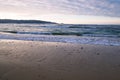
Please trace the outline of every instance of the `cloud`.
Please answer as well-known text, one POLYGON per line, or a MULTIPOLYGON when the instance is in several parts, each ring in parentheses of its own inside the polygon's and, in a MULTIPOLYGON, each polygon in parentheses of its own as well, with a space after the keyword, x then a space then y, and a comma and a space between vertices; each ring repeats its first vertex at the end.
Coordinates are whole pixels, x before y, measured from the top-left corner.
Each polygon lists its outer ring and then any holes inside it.
POLYGON ((34 14, 38 15, 47 14, 62 14, 79 15, 86 15, 101 16, 105 16, 120 17, 120 0, 0 0, 0 12, 11 12, 22 13, 30 15, 34 14))

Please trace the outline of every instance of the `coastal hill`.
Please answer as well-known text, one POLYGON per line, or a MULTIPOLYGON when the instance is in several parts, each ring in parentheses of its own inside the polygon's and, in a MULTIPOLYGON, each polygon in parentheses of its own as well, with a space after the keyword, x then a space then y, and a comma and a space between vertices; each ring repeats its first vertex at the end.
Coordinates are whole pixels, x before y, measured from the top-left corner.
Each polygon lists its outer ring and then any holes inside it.
POLYGON ((47 21, 37 20, 19 20, 7 19, 0 19, 0 23, 10 23, 23 24, 21 23, 28 24, 26 23, 35 24, 54 24, 56 23, 47 21))

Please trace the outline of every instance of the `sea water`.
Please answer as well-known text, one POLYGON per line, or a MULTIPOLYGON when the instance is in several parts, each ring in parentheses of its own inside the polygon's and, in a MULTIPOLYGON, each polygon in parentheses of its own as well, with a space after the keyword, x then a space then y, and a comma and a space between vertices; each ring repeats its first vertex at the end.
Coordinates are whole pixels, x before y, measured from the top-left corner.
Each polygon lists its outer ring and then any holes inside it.
POLYGON ((107 45, 111 45, 120 46, 120 25, 83 25, 77 24, 79 25, 67 24, 0 24, 0 39, 7 39, 18 40, 22 40, 39 41, 56 42, 60 42, 73 43, 90 44, 94 44, 107 45))

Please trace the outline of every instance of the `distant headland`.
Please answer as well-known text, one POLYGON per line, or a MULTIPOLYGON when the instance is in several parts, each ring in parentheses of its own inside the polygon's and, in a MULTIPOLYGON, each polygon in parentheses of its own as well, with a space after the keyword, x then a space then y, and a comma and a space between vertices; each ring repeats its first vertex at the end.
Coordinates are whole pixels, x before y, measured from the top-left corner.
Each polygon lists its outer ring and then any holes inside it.
POLYGON ((57 24, 54 22, 45 21, 39 20, 19 20, 7 19, 0 19, 0 23, 10 23, 23 24, 28 24, 26 23, 35 24, 57 24))

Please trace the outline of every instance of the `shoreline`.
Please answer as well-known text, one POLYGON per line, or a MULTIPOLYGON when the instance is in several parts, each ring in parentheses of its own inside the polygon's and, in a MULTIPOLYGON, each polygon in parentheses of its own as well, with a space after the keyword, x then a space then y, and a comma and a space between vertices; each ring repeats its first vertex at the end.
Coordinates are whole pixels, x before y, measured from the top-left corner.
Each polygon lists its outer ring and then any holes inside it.
POLYGON ((0 79, 3 80, 7 80, 5 79, 12 80, 120 80, 120 75, 119 77, 120 71, 120 46, 109 46, 99 45, 79 44, 68 43, 54 42, 50 42, 32 41, 12 40, 0 40, 0 79))
POLYGON ((47 35, 38 35, 24 34, 20 35, 22 34, 18 34, 4 33, 0 32, 0 39, 15 40, 31 41, 37 41, 52 42, 56 42, 71 43, 84 44, 88 44, 93 45, 91 44, 96 45, 101 45, 116 46, 120 46, 120 38, 114 38, 100 37, 90 37, 78 36, 80 37, 76 36, 61 36, 47 35))

